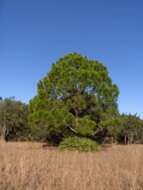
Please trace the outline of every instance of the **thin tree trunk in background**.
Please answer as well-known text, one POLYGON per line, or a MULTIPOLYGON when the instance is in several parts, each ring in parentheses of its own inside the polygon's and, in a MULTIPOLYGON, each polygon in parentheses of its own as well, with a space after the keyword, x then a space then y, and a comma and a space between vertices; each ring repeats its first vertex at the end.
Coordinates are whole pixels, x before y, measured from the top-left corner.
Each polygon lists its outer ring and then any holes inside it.
POLYGON ((125 146, 127 143, 127 136, 125 135, 124 140, 125 146))

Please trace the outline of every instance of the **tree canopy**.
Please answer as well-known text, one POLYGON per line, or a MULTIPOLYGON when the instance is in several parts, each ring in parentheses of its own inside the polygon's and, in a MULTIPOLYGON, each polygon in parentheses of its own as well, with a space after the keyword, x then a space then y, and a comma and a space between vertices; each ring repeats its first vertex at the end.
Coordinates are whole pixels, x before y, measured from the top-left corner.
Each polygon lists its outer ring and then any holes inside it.
POLYGON ((23 136, 25 132, 28 127, 27 124, 28 124, 27 120, 28 114, 28 106, 25 104, 19 101, 17 101, 13 98, 6 98, 0 100, 0 132, 4 139, 7 140, 13 139, 20 138, 23 136))
POLYGON ((107 68, 101 63, 95 60, 93 60, 76 53, 66 55, 62 58, 59 59, 56 63, 52 65, 52 68, 49 72, 43 79, 39 81, 38 86, 38 90, 37 96, 33 98, 30 102, 30 113, 29 120, 32 128, 39 130, 44 130, 43 129, 47 131, 47 135, 46 137, 51 139, 51 136, 55 136, 60 140, 66 136, 70 136, 74 134, 81 136, 90 137, 94 137, 99 127, 102 120, 106 120, 109 116, 112 117, 116 116, 118 113, 118 109, 117 100, 119 93, 118 87, 114 84, 113 84, 108 72, 107 68))

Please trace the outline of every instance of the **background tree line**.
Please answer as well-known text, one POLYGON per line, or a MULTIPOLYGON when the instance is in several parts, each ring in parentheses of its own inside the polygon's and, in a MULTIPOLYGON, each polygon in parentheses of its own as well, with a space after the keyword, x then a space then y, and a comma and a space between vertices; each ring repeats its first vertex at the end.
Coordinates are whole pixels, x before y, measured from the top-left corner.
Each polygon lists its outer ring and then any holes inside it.
POLYGON ((52 67, 50 71, 43 79, 39 81, 37 88, 37 95, 30 101, 28 105, 25 104, 12 98, 0 99, 0 126, 1 136, 6 140, 26 140, 45 141, 54 145, 59 145, 62 149, 67 147, 72 148, 89 150, 92 149, 96 149, 98 144, 113 142, 126 144, 129 143, 143 143, 143 120, 141 120, 139 116, 129 114, 120 114, 118 110, 118 106, 117 102, 119 94, 118 88, 112 81, 105 66, 101 63, 97 61, 89 59, 76 53, 69 54, 58 60, 52 67))

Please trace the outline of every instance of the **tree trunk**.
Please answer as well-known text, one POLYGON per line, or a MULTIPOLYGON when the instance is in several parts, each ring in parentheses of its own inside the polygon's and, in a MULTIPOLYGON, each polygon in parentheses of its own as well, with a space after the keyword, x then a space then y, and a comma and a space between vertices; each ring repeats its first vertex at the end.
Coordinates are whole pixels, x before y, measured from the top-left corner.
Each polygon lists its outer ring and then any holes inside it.
POLYGON ((127 143, 127 136, 125 135, 124 140, 125 146, 127 143))

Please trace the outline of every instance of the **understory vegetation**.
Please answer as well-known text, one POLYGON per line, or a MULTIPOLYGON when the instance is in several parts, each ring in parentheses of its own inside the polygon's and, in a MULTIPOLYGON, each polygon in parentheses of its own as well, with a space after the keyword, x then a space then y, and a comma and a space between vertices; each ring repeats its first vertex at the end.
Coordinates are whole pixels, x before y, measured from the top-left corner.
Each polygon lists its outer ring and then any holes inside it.
POLYGON ((78 150, 81 151, 94 151, 99 149, 99 147, 97 143, 96 142, 96 141, 91 140, 87 138, 71 137, 67 137, 69 138, 65 138, 60 144, 60 149, 78 150))
POLYGON ((37 141, 46 142, 49 144, 63 148, 74 149, 88 151, 97 150, 99 145, 105 143, 117 143, 124 144, 143 143, 143 121, 136 113, 135 115, 129 114, 120 114, 118 108, 118 102, 119 90, 117 86, 113 83, 106 67, 101 63, 99 61, 93 60, 76 53, 68 54, 58 60, 44 78, 40 80, 37 86, 37 95, 27 104, 23 103, 12 98, 1 98, 0 103, 0 131, 1 137, 7 141, 37 141))

